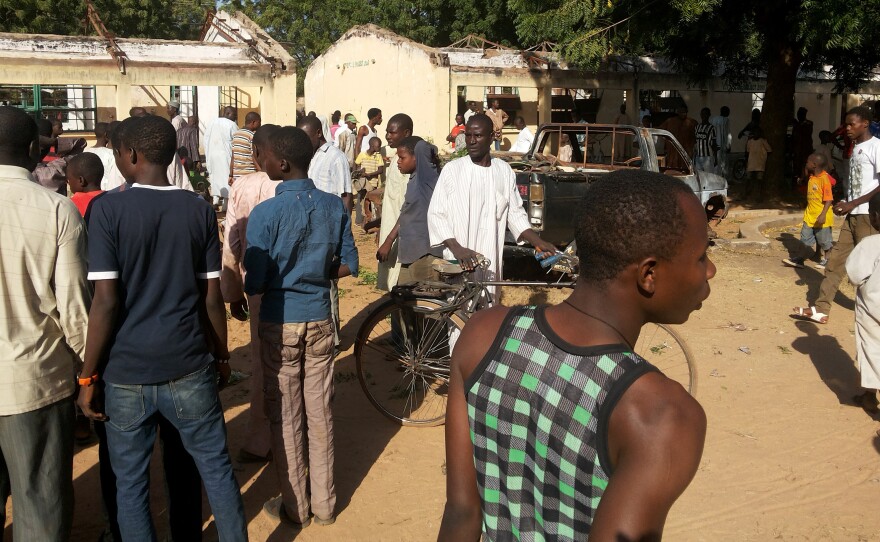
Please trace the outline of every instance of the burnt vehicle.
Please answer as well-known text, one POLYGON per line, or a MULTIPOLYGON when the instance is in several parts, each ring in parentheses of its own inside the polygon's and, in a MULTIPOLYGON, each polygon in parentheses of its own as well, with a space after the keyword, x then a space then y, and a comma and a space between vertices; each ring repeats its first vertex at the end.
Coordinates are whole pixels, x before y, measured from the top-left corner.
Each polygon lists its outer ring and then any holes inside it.
MULTIPOLYGON (((622 169, 639 169, 663 173, 680 179, 689 185, 704 206, 708 223, 720 221, 727 213, 727 181, 720 175, 696 170, 684 149, 671 133, 664 130, 623 125, 582 124, 547 124, 539 127, 530 151, 524 154, 507 152, 493 153, 495 157, 507 161, 516 172, 516 183, 532 227, 544 239, 563 249, 573 243, 574 225, 579 202, 591 184, 610 172, 622 169)), ((505 277, 513 279, 533 279, 544 273, 535 261, 533 249, 527 246, 518 246, 508 231, 505 249, 505 277)))

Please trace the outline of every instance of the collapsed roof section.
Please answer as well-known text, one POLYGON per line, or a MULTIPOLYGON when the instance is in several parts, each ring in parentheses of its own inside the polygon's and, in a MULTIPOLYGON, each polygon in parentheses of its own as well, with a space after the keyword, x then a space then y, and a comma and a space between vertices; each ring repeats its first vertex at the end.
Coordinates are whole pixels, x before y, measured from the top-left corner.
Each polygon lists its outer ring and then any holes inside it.
POLYGON ((107 33, 101 36, 72 36, 0 33, 0 56, 6 59, 40 65, 82 63, 96 66, 116 62, 121 74, 134 67, 168 66, 184 68, 224 67, 229 69, 268 70, 272 75, 295 72, 295 62, 289 54, 248 18, 239 12, 234 15, 219 12, 208 14, 205 27, 210 31, 204 32, 201 41, 185 41, 132 38, 118 38, 107 33), (222 35, 217 28, 233 29, 222 35), (118 61, 121 56, 125 62, 118 61))

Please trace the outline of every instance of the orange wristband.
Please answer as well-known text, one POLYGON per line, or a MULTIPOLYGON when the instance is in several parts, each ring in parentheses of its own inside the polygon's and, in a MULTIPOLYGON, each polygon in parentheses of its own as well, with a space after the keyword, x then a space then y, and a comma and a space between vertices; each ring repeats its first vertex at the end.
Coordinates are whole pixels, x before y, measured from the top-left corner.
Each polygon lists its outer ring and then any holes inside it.
POLYGON ((99 375, 95 374, 90 377, 85 378, 81 377, 78 378, 78 384, 83 387, 90 387, 98 381, 98 376, 99 375))

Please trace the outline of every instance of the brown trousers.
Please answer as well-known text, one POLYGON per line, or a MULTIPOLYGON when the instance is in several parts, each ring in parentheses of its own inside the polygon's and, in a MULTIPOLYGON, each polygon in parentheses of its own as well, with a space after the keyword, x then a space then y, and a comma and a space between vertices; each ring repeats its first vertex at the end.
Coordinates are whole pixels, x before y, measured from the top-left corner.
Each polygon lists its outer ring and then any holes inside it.
POLYGON ((842 220, 839 238, 832 251, 825 269, 825 276, 820 285, 819 295, 815 303, 817 310, 825 314, 830 314, 831 305, 842 281, 846 275, 845 263, 848 257, 857 244, 866 237, 876 232, 871 225, 868 215, 849 215, 842 220))
POLYGON ((250 343, 251 379, 251 398, 248 413, 248 426, 246 440, 242 447, 247 452, 262 457, 269 455, 271 437, 269 424, 265 410, 263 390, 263 372, 261 350, 261 342, 259 336, 259 314, 262 295, 247 296, 249 311, 249 320, 251 339, 250 343))
POLYGON ((322 518, 332 518, 335 508, 333 424, 330 402, 333 389, 333 370, 334 348, 332 320, 328 319, 318 322, 282 324, 262 323, 260 327, 260 337, 262 345, 263 377, 266 413, 270 423, 273 459, 279 480, 284 508, 288 516, 295 521, 304 523, 309 517, 309 511, 322 518), (311 491, 311 504, 309 498, 308 487, 311 491))

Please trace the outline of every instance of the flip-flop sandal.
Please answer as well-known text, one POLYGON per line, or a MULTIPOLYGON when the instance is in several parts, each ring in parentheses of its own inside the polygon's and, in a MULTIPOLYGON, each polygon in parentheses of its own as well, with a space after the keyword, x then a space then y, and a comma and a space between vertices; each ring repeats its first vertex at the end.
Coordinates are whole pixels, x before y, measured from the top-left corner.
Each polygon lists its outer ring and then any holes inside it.
POLYGON ((803 268, 806 267, 802 264, 792 259, 787 258, 782 260, 783 264, 790 267, 799 268, 803 268))
POLYGON ((818 311, 815 306, 806 308, 800 307, 794 308, 791 316, 795 318, 812 321, 821 324, 827 324, 828 315, 818 311), (821 321, 824 317, 825 321, 821 321))

